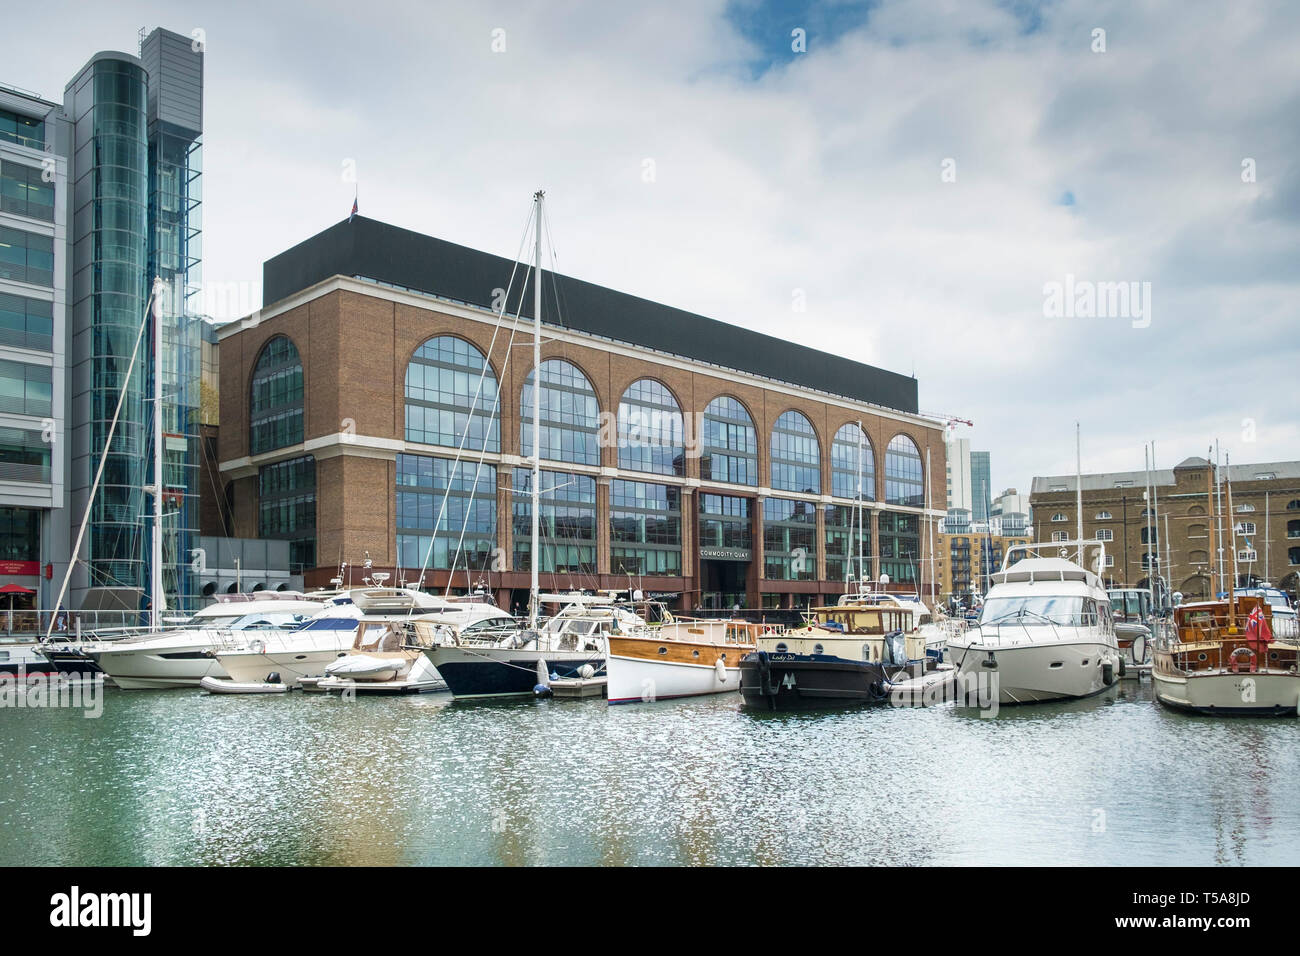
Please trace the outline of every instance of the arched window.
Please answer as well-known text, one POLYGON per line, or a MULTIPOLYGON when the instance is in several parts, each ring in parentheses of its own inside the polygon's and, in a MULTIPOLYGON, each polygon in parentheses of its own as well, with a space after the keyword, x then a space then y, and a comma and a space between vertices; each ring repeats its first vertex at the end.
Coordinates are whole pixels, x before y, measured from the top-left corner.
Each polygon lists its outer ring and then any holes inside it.
POLYGON ((1158 567, 1158 560, 1155 555, 1149 552, 1144 552, 1141 561, 1141 567, 1145 570, 1153 569, 1158 567))
POLYGON ((811 422, 798 411, 790 410, 779 416, 774 425, 771 437, 771 475, 770 484, 773 489, 817 494, 821 492, 820 471, 820 446, 811 422))
POLYGON ((894 437, 887 446, 885 468, 885 499, 887 504, 892 504, 919 507, 924 505, 924 478, 921 458, 916 445, 908 436, 900 434, 894 437))
POLYGON ((856 499, 859 495, 859 481, 861 489, 861 499, 870 501, 875 499, 874 455, 870 441, 863 430, 855 423, 848 423, 839 428, 834 437, 831 450, 832 484, 831 494, 836 497, 856 499))
POLYGON ((440 336, 424 342, 413 354, 406 370, 405 387, 405 437, 407 441, 456 448, 463 447, 468 452, 500 452, 499 417, 496 411, 498 382, 482 351, 468 342, 454 336, 440 336))
MULTIPOLYGON (((599 465, 599 410, 595 391, 585 375, 575 366, 565 360, 552 359, 541 362, 540 430, 541 459, 589 465, 599 465)), ((533 389, 534 373, 530 371, 521 395, 521 451, 526 458, 532 455, 533 389)))
POLYGON ((1251 513, 1256 511, 1256 507, 1252 504, 1248 503, 1242 503, 1236 509, 1236 513, 1251 513))
POLYGON ((1200 505, 1192 505, 1188 511, 1188 516, 1204 516, 1206 512, 1205 508, 1200 505))
POLYGON ((1100 511, 1095 516, 1095 520, 1113 520, 1113 516, 1110 512, 1106 511, 1100 511))
POLYGON ((1204 524, 1191 524, 1188 528, 1188 538, 1201 537, 1208 537, 1208 526, 1204 524))
POLYGON ((1300 510, 1300 499, 1294 499, 1289 501, 1286 507, 1286 510, 1300 510))
POLYGON ((1051 522, 1064 522, 1068 520, 1067 516, 1063 513, 1054 513, 1051 517, 1051 522))
POLYGON ((632 383, 623 394, 618 407, 618 464, 620 468, 649 473, 680 476, 684 474, 685 441, 682 412, 675 398, 665 386, 653 379, 642 379, 632 383))
POLYGON ((739 401, 727 395, 712 400, 705 410, 703 422, 701 477, 707 480, 757 486, 758 480, 756 432, 749 413, 739 401))
POLYGON ((1194 565, 1208 563, 1208 552, 1204 550, 1194 550, 1190 552, 1189 557, 1190 563, 1194 565))
POLYGON ((298 350, 290 339, 278 334, 266 342, 254 366, 251 380, 249 424, 250 434, 250 454, 254 455, 303 442, 304 393, 302 364, 298 350))
POLYGON ((1100 541, 1113 541, 1113 530, 1108 528, 1100 528, 1096 530, 1096 538, 1100 541))

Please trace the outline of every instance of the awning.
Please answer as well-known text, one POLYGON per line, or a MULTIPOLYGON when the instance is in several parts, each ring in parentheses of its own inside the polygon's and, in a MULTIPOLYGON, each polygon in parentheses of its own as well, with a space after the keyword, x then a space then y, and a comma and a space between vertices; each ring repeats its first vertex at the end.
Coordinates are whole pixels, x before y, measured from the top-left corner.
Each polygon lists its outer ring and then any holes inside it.
POLYGON ((16 584, 10 583, 0 587, 0 594, 36 594, 35 590, 16 584))

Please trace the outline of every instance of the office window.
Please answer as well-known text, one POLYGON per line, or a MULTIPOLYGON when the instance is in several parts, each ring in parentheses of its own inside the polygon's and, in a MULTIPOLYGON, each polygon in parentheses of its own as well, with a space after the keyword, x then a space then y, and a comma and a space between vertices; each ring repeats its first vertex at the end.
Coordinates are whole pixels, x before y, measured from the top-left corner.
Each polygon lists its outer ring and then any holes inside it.
POLYGON ((0 278, 49 287, 53 286, 54 254, 52 237, 38 235, 10 227, 0 226, 0 278))
POLYGON ((832 484, 831 494, 836 497, 858 499, 860 484, 862 500, 875 501, 874 455, 870 441, 863 430, 855 423, 848 423, 838 429, 833 439, 831 452, 832 484))
POLYGON ((796 580, 809 581, 817 579, 816 520, 816 505, 809 502, 768 497, 763 503, 764 537, 764 578, 768 580, 796 580))
POLYGON ((0 140, 9 142, 32 149, 43 150, 45 145, 45 127, 44 120, 18 114, 0 107, 0 140))
POLYGON ((642 472, 680 476, 684 474, 685 440, 683 416, 676 400, 665 386, 653 379, 642 379, 632 383, 625 391, 618 405, 618 460, 620 468, 642 472))
POLYGON ((820 446, 811 422, 801 413, 791 410, 779 415, 771 435, 771 488, 778 490, 817 494, 821 493, 820 470, 820 446))
POLYGON ((250 453, 254 455, 303 441, 304 403, 303 369, 298 350, 291 340, 278 334, 265 344, 255 365, 252 377, 249 423, 250 433, 250 453))
MULTIPOLYGON (((596 521, 596 481, 591 476, 547 471, 540 472, 539 506, 539 571, 591 576, 595 571, 596 521)), ((531 556, 532 474, 530 468, 515 468, 513 472, 513 499, 512 516, 514 571, 531 570, 531 556)), ((574 587, 583 579, 574 580, 574 587)))
POLYGON ((892 439, 886 449, 886 503, 918 507, 924 506, 924 479, 921 457, 915 444, 908 436, 899 434, 892 439))
POLYGON ((31 365, 26 363, 0 359, 0 411, 48 418, 52 413, 52 369, 48 366, 31 365))
POLYGON ((398 564, 403 569, 469 569, 473 571, 491 570, 496 549, 496 503, 497 469, 493 465, 463 460, 457 463, 449 459, 400 453, 397 458, 396 520, 398 544, 398 564))
POLYGON ((0 344, 49 351, 53 346, 53 303, 48 300, 43 300, 7 293, 0 293, 0 344))
POLYGON ((703 420, 704 432, 702 443, 701 477, 706 480, 748 485, 758 485, 758 469, 756 432, 749 414, 742 403, 728 395, 714 399, 706 408, 703 420))
POLYGON ((14 427, 0 427, 0 479, 15 481, 51 482, 51 445, 45 441, 41 431, 14 427))
MULTIPOLYGON (((593 387, 581 370, 565 360, 552 359, 541 362, 540 429, 541 459, 597 466, 600 462, 598 401, 593 387)), ((520 406, 521 453, 526 457, 532 456, 534 370, 530 372, 522 390, 520 406)))
POLYGON ((645 482, 612 480, 610 490, 610 506, 611 574, 679 575, 681 571, 681 490, 677 487, 645 482))
POLYGON ((497 379, 481 350, 464 340, 451 335, 429 339, 416 350, 407 366, 405 385, 405 436, 407 441, 465 449, 470 452, 500 452, 498 390, 497 379))
POLYGON ((44 180, 42 168, 24 165, 10 161, 0 162, 0 211, 49 222, 54 221, 54 206, 55 184, 44 180))

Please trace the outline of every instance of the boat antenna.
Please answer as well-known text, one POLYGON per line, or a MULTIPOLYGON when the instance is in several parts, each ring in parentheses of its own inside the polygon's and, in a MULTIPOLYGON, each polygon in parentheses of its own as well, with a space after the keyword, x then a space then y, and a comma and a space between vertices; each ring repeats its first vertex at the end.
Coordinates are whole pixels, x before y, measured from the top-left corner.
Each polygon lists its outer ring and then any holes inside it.
POLYGON ((96 493, 103 476, 107 460, 141 344, 158 287, 155 282, 147 301, 115 409, 103 446, 100 459, 87 501, 86 507, 55 604, 56 614, 51 614, 45 640, 51 639, 57 616, 57 609, 62 607, 74 566, 78 559, 93 508, 96 493))
POLYGON ((1081 429, 1080 422, 1076 420, 1076 522, 1078 546, 1078 561, 1081 566, 1085 566, 1083 551, 1083 521, 1082 498, 1081 465, 1081 429))

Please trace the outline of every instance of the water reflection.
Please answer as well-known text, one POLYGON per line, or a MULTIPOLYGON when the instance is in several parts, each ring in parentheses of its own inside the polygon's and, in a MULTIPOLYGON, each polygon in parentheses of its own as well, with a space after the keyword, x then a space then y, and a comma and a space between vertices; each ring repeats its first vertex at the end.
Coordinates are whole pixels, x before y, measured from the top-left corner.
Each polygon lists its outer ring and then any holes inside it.
POLYGON ((599 700, 460 704, 441 695, 347 701, 322 696, 210 697, 193 691, 108 693, 102 719, 85 721, 76 711, 0 711, 0 744, 6 760, 0 778, 0 862, 14 864, 683 864, 988 863, 1101 864, 1288 864, 1300 857, 1300 814, 1286 786, 1300 768, 1291 720, 1217 719, 1174 714, 1152 702, 1150 685, 1127 681, 1087 701, 1002 708, 993 719, 949 705, 923 709, 873 708, 801 713, 745 711, 734 696, 609 707, 599 700))

